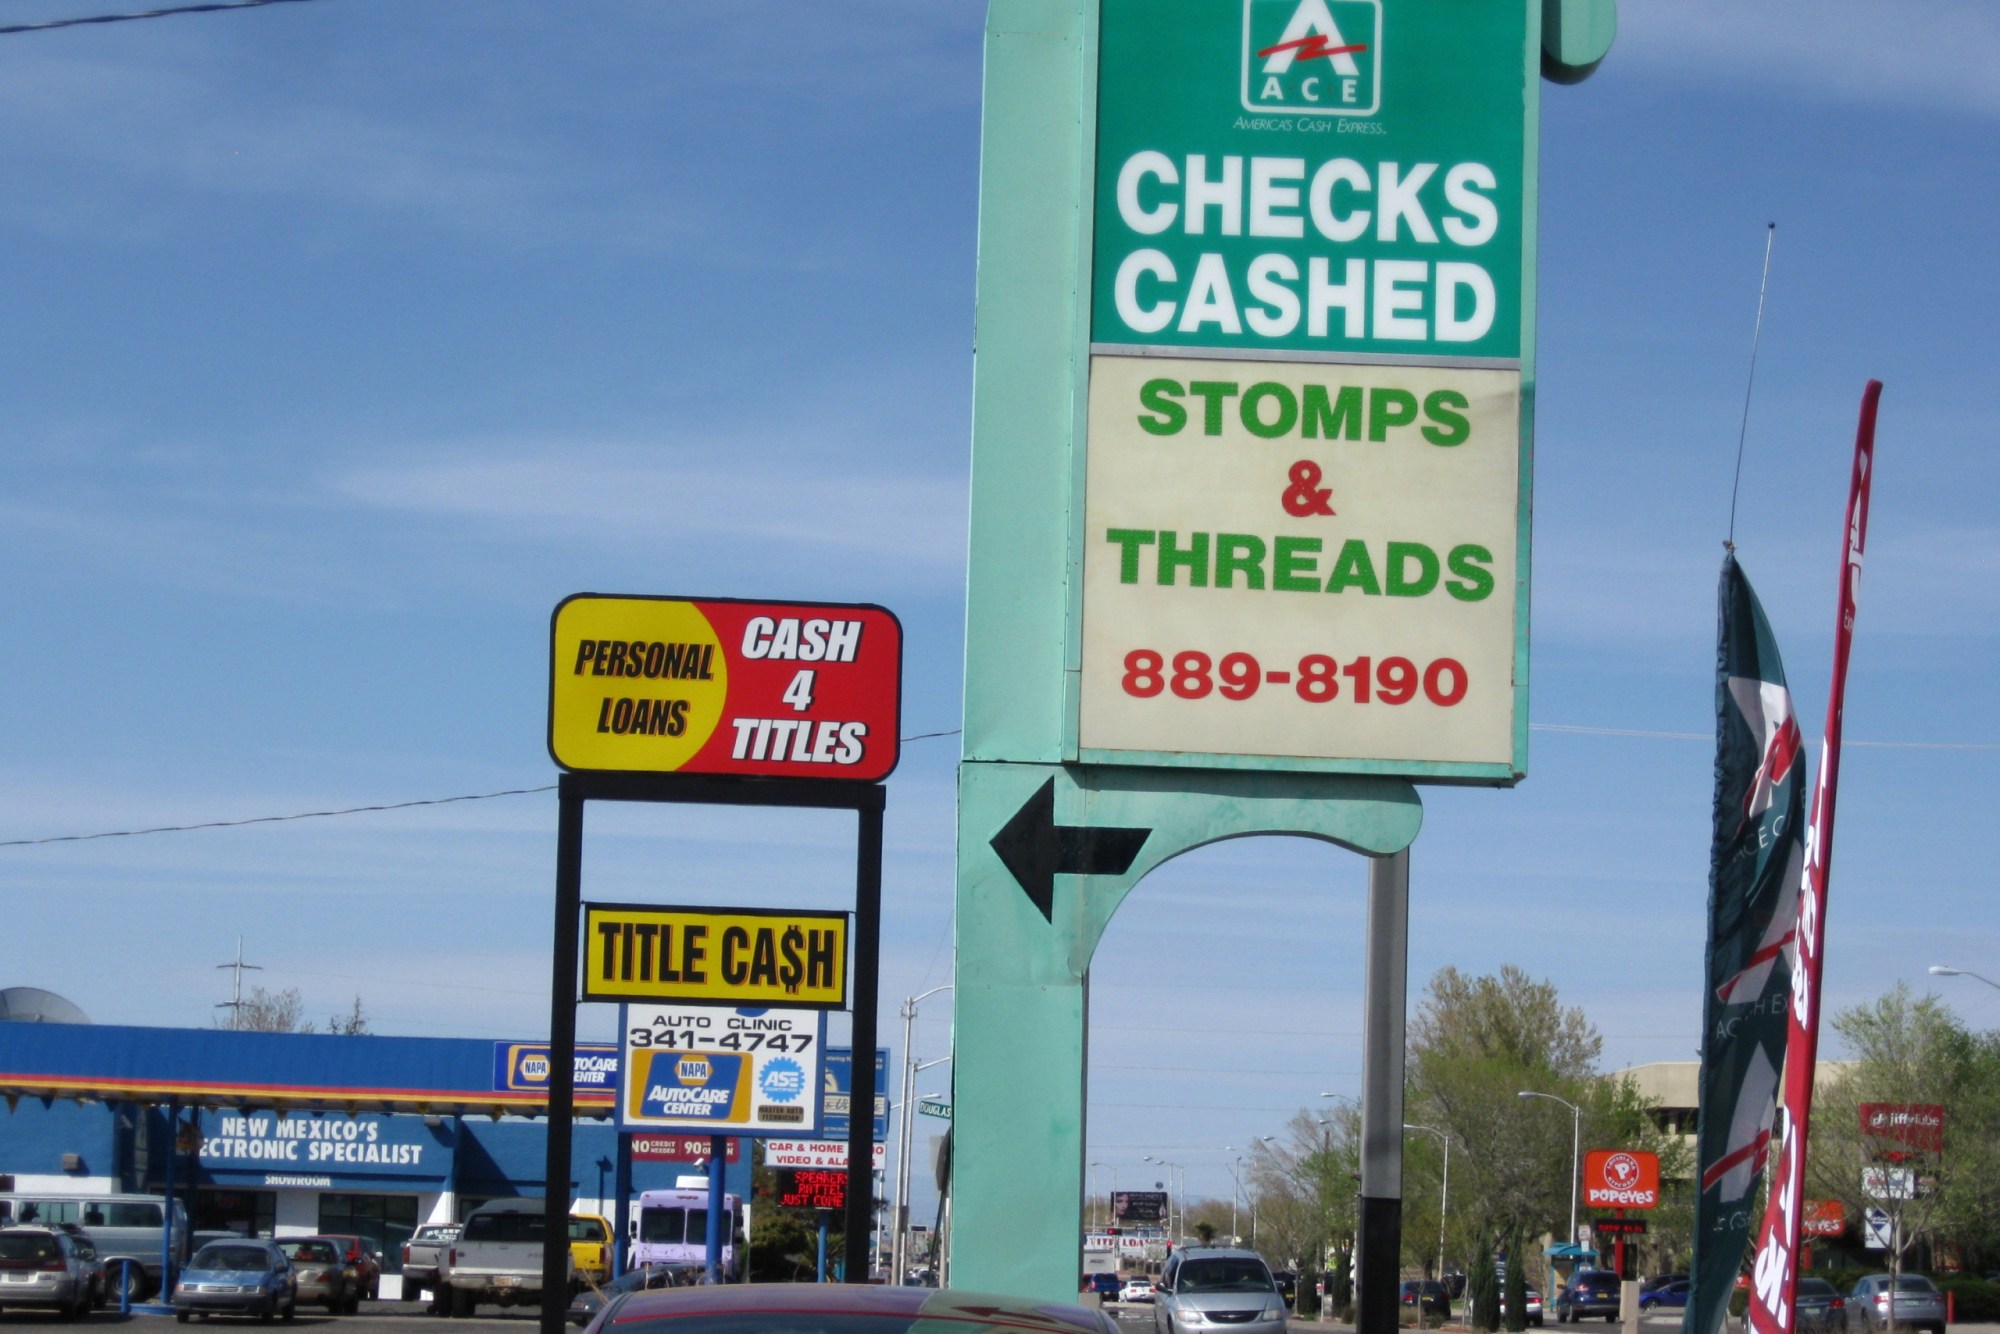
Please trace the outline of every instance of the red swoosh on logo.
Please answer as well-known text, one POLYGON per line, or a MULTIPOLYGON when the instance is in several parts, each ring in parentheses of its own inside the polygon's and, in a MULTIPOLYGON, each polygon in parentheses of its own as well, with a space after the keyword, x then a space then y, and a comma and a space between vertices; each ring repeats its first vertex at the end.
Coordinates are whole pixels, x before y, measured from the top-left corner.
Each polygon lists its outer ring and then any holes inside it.
POLYGON ((1258 51, 1256 56, 1263 58, 1288 50, 1298 50, 1302 59, 1308 60, 1324 56, 1330 59, 1335 55, 1358 53, 1368 50, 1365 44, 1353 44, 1336 47, 1327 46, 1328 38, 1318 35, 1311 35, 1291 42, 1283 43, 1258 51))

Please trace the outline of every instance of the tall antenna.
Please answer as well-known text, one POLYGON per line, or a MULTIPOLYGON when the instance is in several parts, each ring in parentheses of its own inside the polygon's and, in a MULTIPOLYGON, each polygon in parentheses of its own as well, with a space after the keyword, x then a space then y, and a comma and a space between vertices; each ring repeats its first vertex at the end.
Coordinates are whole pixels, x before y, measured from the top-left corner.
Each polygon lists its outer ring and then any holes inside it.
POLYGON ((1725 548, 1734 551, 1734 530, 1747 426, 1764 314, 1772 250, 1774 245, 1776 222, 1767 223, 1767 243, 1763 266, 1746 390, 1739 432, 1739 438, 1732 492, 1728 536, 1725 541, 1725 548))
POLYGON ((217 969, 233 969, 235 973, 233 999, 215 1004, 215 1008, 228 1008, 231 1012, 229 1029, 238 1029, 241 1009, 244 1003, 242 995, 242 973, 246 970, 261 971, 261 966, 248 964, 243 961, 243 937, 239 934, 237 956, 234 962, 217 965, 217 969))

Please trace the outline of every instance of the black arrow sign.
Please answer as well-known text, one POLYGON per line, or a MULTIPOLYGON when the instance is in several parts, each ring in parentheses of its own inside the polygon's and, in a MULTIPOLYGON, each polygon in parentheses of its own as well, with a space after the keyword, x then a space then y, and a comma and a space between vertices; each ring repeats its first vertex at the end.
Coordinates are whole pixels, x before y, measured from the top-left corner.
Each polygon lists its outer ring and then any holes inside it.
POLYGON ((1140 828, 1100 828, 1060 826, 1055 823, 1054 781, 1052 777, 1034 793, 989 843, 1044 918, 1051 921, 1055 874, 1121 874, 1128 870, 1152 831, 1140 828))

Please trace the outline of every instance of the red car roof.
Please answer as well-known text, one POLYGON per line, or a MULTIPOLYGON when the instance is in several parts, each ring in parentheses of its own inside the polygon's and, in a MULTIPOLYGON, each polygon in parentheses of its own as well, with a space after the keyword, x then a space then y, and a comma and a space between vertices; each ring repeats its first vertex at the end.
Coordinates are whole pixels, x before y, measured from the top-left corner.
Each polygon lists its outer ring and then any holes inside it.
POLYGON ((749 1284, 637 1291, 618 1303, 607 1325, 615 1327, 676 1318, 766 1314, 874 1315, 908 1319, 947 1320, 1059 1334, 1104 1334, 1106 1327, 1100 1315, 1081 1306, 957 1290, 841 1284, 749 1284))

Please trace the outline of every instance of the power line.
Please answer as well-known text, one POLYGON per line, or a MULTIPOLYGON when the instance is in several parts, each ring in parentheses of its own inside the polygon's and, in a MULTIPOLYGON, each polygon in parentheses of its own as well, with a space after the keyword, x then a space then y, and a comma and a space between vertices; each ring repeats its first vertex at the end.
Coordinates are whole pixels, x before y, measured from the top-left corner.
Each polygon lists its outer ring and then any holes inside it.
POLYGON ((288 814, 84 834, 0 841, 0 847, 31 846, 190 831, 343 816, 482 800, 552 791, 556 785, 550 784, 536 787, 472 794, 288 814))
MULTIPOLYGON (((346 816, 542 793, 555 790, 555 783, 540 786, 399 802, 363 805, 338 809, 134 829, 28 839, 0 840, 0 848, 32 846, 244 826, 346 816)), ((960 728, 904 736, 898 740, 904 742, 958 735, 960 728)))
MULTIPOLYGON (((555 790, 554 783, 532 787, 279 815, 27 839, 0 840, 0 848, 34 846, 275 823, 373 813, 542 793, 555 790)), ((1603 736, 1618 738, 1711 741, 1710 734, 1700 733, 1555 724, 1531 724, 1531 730, 1548 733, 1603 736)), ((1972 752, 2000 752, 2000 743, 1961 743, 1849 740, 1844 745, 1859 748, 1972 752)), ((959 735, 962 729, 946 729, 900 737, 901 743, 959 735)))
POLYGON ((106 24, 189 14, 252 8, 281 3, 303 3, 307 0, 207 0, 207 2, 160 8, 146 11, 57 19, 0 26, 0 35, 11 35, 79 26, 106 24))

